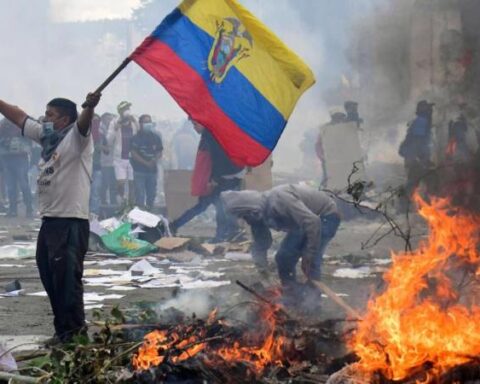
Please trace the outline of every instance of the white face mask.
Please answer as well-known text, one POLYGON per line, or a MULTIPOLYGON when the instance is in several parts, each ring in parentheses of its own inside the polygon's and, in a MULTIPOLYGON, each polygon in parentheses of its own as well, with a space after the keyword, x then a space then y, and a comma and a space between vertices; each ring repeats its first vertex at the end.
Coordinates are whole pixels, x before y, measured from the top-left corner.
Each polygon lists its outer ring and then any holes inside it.
POLYGON ((123 116, 126 117, 127 117, 131 116, 131 112, 128 110, 127 110, 123 112, 123 116))
POLYGON ((43 121, 42 124, 43 129, 43 133, 46 135, 52 134, 54 131, 54 123, 52 122, 47 122, 43 121))
POLYGON ((154 124, 152 123, 145 123, 141 125, 143 126, 142 127, 144 131, 148 132, 152 132, 154 128, 154 124))

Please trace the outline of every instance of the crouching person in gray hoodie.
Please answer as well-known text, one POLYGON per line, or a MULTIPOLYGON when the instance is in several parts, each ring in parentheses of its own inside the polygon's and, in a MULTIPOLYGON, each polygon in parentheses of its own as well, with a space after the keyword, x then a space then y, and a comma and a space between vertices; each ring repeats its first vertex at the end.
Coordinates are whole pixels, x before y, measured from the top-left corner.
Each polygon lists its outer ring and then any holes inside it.
POLYGON ((307 186, 293 185, 282 185, 262 193, 251 191, 228 191, 221 194, 225 209, 229 213, 243 219, 250 225, 253 238, 252 256, 256 265, 260 267, 267 267, 267 251, 272 243, 270 229, 287 232, 275 257, 279 275, 283 287, 296 286, 296 265, 302 257, 302 269, 308 280, 319 280, 321 275, 321 269, 324 252, 329 242, 335 235, 340 222, 340 216, 334 200, 326 193, 307 186))

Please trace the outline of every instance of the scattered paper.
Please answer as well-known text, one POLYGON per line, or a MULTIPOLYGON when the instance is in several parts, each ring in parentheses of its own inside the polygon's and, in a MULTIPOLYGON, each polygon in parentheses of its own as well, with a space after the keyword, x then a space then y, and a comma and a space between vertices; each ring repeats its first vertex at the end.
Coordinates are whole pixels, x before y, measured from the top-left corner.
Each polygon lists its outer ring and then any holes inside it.
POLYGON ((143 225, 150 228, 155 228, 161 220, 159 217, 149 212, 143 211, 141 210, 137 207, 136 207, 128 213, 128 219, 133 223, 135 223, 143 225))
POLYGON ((31 243, 28 245, 10 245, 0 246, 0 259, 18 259, 34 257, 36 252, 36 245, 31 243))
POLYGON ((3 297, 16 297, 21 296, 25 294, 25 290, 23 289, 19 289, 21 290, 16 290, 8 292, 2 293, 0 293, 0 296, 3 297))
POLYGON ((352 268, 341 268, 336 270, 333 274, 334 277, 343 278, 348 278, 355 279, 366 278, 370 276, 372 272, 372 270, 367 266, 363 267, 357 268, 356 269, 352 268))
POLYGON ((230 285, 232 283, 228 280, 224 281, 204 280, 206 281, 201 280, 197 280, 195 281, 181 284, 181 288, 186 289, 195 289, 208 288, 212 288, 226 285, 230 285))
POLYGON ((28 293, 27 296, 31 296, 46 297, 48 296, 46 291, 38 291, 40 292, 28 293))
POLYGON ((133 260, 129 259, 107 259, 105 260, 89 260, 84 262, 84 265, 97 265, 101 266, 114 265, 129 265, 133 263, 133 260))
POLYGON ((136 227, 136 228, 130 231, 129 233, 130 235, 134 235, 140 233, 145 233, 145 231, 140 227, 136 227))
POLYGON ((24 267, 24 265, 12 264, 0 264, 0 268, 20 268, 24 267))
POLYGON ((14 358, 9 350, 2 344, 0 344, 0 370, 8 372, 12 371, 16 371, 18 368, 17 364, 14 358))
POLYGON ((90 232, 95 234, 101 237, 102 236, 108 233, 108 231, 101 225, 99 221, 95 219, 96 220, 90 221, 90 232))
POLYGON ((103 308, 104 304, 88 304, 84 306, 85 310, 98 309, 99 309, 103 308))
POLYGON ((227 252, 225 255, 225 259, 233 261, 252 261, 252 259, 251 255, 247 253, 235 252, 227 252))
POLYGON ((143 259, 133 264, 129 269, 129 271, 133 277, 134 273, 131 272, 141 272, 143 276, 151 275, 155 275, 161 273, 161 271, 157 268, 153 267, 147 260, 143 259))
POLYGON ((111 232, 118 228, 119 226, 123 224, 121 221, 114 217, 111 218, 107 219, 106 219, 102 221, 99 223, 101 226, 102 227, 109 232, 111 232))
POLYGON ((89 304, 93 302, 108 300, 112 300, 119 299, 124 297, 124 295, 116 294, 114 294, 102 295, 95 292, 87 292, 89 293, 84 293, 83 299, 86 304, 88 303, 89 304))
MULTIPOLYGON (((340 293, 336 293, 336 296, 341 297, 349 297, 349 295, 348 294, 340 293)), ((323 298, 328 298, 328 295, 322 293, 321 296, 323 298)))
POLYGON ((126 286, 113 286, 111 287, 110 287, 106 290, 123 291, 129 291, 138 289, 136 287, 126 286))
POLYGON ((374 264, 379 265, 387 265, 392 263, 392 260, 388 258, 389 259, 374 258, 376 259, 373 259, 374 264))
POLYGON ((85 269, 84 271, 84 275, 85 277, 104 276, 108 276, 121 275, 125 273, 125 271, 121 271, 109 269, 85 269))

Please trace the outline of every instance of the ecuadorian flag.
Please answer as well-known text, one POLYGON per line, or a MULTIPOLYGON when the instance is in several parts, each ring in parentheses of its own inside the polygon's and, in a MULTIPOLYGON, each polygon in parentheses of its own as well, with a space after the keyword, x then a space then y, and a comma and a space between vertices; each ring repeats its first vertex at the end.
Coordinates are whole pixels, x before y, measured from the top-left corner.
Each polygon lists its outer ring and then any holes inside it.
POLYGON ((265 26, 235 0, 184 0, 129 57, 161 83, 191 118, 206 127, 213 135, 233 161, 239 165, 255 166, 261 164, 270 154, 278 141, 299 97, 315 82, 313 74, 309 67, 265 26))

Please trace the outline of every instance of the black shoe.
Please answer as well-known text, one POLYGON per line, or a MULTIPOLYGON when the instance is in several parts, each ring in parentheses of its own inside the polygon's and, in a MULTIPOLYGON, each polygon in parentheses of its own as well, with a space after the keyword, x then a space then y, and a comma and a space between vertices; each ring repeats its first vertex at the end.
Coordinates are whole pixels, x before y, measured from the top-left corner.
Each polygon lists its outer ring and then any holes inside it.
POLYGON ((61 345, 64 343, 58 336, 59 335, 55 334, 50 338, 49 338, 43 342, 43 345, 48 348, 49 348, 61 345))

